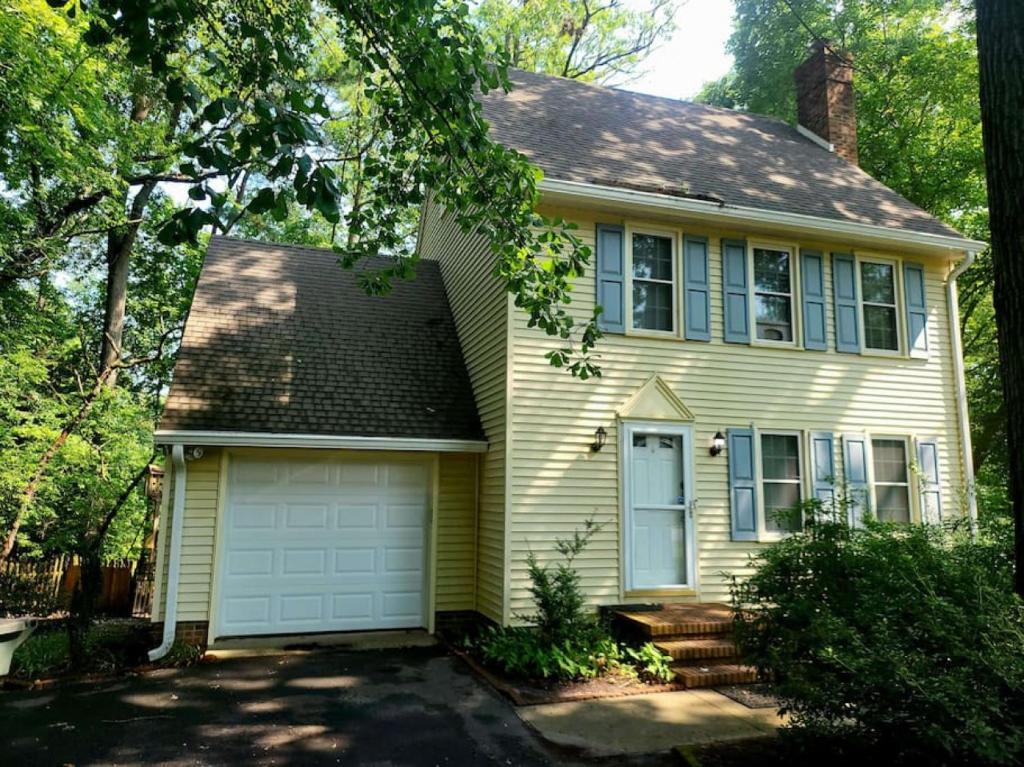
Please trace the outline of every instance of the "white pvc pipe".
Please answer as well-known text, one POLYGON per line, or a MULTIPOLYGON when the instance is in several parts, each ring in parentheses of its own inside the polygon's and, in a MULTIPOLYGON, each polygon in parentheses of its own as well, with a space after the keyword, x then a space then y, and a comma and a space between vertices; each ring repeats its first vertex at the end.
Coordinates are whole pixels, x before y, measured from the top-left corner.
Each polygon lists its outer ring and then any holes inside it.
POLYGON ((975 251, 968 251, 965 257, 950 274, 947 283, 947 296, 950 332, 953 354, 959 428, 961 437, 962 460, 968 507, 968 519, 973 534, 976 530, 977 520, 977 501, 973 460, 973 453, 969 422, 969 418, 958 301, 957 280, 975 261, 976 255, 975 251))
POLYGON ((162 642, 159 646, 148 653, 149 661, 156 661, 164 657, 169 651, 174 642, 177 616, 177 603, 181 558, 181 547, 183 536, 183 520, 185 509, 186 467, 183 444, 172 445, 172 462, 174 474, 174 491, 168 571, 164 592, 165 602, 162 642))

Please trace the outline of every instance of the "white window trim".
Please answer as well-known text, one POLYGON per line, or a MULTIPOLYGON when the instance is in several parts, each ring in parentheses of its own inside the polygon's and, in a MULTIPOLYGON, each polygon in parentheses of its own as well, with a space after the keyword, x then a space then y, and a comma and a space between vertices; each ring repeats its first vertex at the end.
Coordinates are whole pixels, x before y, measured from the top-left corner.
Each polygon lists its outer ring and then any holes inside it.
POLYGON ((619 469, 621 502, 622 562, 621 582, 624 594, 638 589, 633 585, 632 558, 632 518, 633 502, 631 482, 633 439, 634 434, 681 436, 683 443, 682 458, 683 482, 688 491, 686 515, 687 534, 686 538, 687 574, 688 584, 664 584, 655 588, 644 587, 640 590, 652 590, 697 589, 697 572, 696 567, 697 545, 696 515, 694 511, 697 504, 694 461, 695 457, 694 427, 690 424, 655 421, 624 420, 619 422, 620 442, 619 448, 620 462, 619 469))
POLYGON ((905 449, 908 502, 909 524, 916 524, 920 522, 919 493, 918 483, 912 467, 917 457, 912 452, 916 443, 914 435, 885 433, 866 433, 868 493, 871 514, 874 519, 879 520, 877 500, 876 485, 881 484, 887 486, 903 486, 903 483, 877 483, 875 478, 874 465, 874 440, 881 440, 902 441, 905 449))
POLYGON ((795 242, 766 239, 748 240, 746 266, 747 270, 748 294, 748 323, 752 346, 789 349, 802 347, 802 298, 800 284, 799 245, 795 242), (763 249, 789 252, 790 257, 791 309, 792 341, 777 341, 757 337, 756 300, 757 291, 755 282, 754 249, 763 249))
MULTIPOLYGON (((905 311, 905 299, 903 291, 903 259, 887 255, 858 251, 854 253, 857 285, 857 316, 858 330, 861 340, 861 354, 865 356, 875 356, 893 358, 909 358, 906 346, 905 311), (898 346, 897 350, 874 349, 867 346, 867 342, 864 323, 864 295, 862 275, 862 267, 864 263, 886 264, 893 266, 897 342, 898 346)), ((881 306, 882 304, 871 304, 881 306)))
MULTIPOLYGON (((627 223, 624 228, 625 232, 625 304, 624 321, 626 335, 678 339, 682 337, 681 320, 682 267, 680 242, 681 234, 678 229, 627 223), (672 287, 672 315, 673 329, 669 331, 633 327, 633 238, 634 234, 655 236, 667 238, 671 241, 672 287)), ((651 280, 665 285, 665 281, 651 280)))
POLYGON ((798 450, 798 464, 800 475, 798 482, 801 504, 808 498, 808 473, 806 463, 808 452, 805 448, 805 442, 808 437, 806 433, 800 430, 774 429, 759 429, 754 427, 755 447, 755 473, 758 509, 757 511, 758 541, 767 542, 779 541, 791 536, 794 532, 770 530, 767 527, 767 511, 764 495, 763 461, 762 450, 762 436, 768 435, 789 436, 796 437, 798 450))

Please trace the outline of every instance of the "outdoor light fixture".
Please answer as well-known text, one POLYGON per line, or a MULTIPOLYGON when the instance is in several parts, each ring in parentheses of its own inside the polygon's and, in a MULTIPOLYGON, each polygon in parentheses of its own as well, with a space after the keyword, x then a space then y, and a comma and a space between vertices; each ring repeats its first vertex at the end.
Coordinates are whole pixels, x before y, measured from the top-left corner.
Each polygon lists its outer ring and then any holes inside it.
POLYGON ((602 449, 606 442, 607 432, 603 426, 600 426, 596 429, 594 442, 591 444, 590 448, 592 452, 598 452, 602 449))
POLYGON ((726 444, 726 439, 720 431, 717 431, 712 440, 712 444, 709 450, 710 455, 714 457, 718 456, 723 450, 726 444))

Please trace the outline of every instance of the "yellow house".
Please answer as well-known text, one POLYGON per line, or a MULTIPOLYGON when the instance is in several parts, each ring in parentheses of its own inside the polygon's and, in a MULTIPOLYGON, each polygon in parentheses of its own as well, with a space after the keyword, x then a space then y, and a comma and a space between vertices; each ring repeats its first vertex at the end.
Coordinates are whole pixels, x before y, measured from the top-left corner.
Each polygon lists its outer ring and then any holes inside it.
POLYGON ((437 621, 469 613, 507 624, 530 610, 526 557, 551 555, 552 543, 593 520, 602 527, 576 565, 594 605, 727 600, 729 575, 749 572, 750 556, 803 524, 790 510, 801 502, 849 493, 851 523, 866 513, 897 522, 934 522, 975 513, 955 280, 983 244, 967 240, 858 169, 849 81, 819 49, 798 76, 801 128, 767 118, 519 72, 512 93, 488 96, 484 108, 496 139, 520 151, 543 170, 541 212, 573 221, 593 251, 592 273, 575 284, 573 307, 581 317, 602 305, 601 377, 581 382, 550 366, 543 355, 558 343, 528 326, 496 276, 485 241, 460 229, 451 214, 429 202, 421 213, 418 276, 385 299, 371 299, 322 251, 216 238, 211 242, 158 439, 171 455, 161 522, 154 620, 164 624, 164 648, 178 635, 209 643, 228 637, 418 627, 433 630, 437 621))

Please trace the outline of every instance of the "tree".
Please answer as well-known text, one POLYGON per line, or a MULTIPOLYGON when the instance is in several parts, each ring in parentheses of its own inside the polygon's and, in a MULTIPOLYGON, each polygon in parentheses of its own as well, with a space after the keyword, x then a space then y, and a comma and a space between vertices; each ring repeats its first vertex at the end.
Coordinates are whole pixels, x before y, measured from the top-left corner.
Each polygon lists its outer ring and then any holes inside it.
POLYGON ((511 65, 519 68, 576 79, 606 83, 611 81, 624 82, 635 76, 640 65, 653 48, 674 30, 674 16, 679 4, 676 0, 652 0, 647 8, 629 8, 620 0, 522 0, 483 0, 476 9, 475 15, 482 34, 490 45, 506 54, 511 65))
MULTIPOLYGON (((735 26, 728 45, 735 58, 733 70, 720 80, 705 85, 699 99, 708 103, 769 114, 794 122, 796 115, 793 73, 815 38, 830 39, 832 47, 853 58, 860 162, 867 172, 972 238, 985 239, 989 226, 977 83, 974 22, 964 3, 947 0, 775 0, 736 0, 735 26)), ((961 279, 961 315, 974 452, 973 460, 981 500, 998 506, 1005 495, 1005 417, 994 337, 991 260, 985 252, 961 279)))
POLYGON ((995 312, 1007 423, 1010 499, 1015 522, 1016 592, 1024 597, 1024 196, 1024 130, 1020 110, 1024 97, 1024 6, 1016 0, 977 0, 978 57, 980 66, 980 100, 988 184, 995 312))

